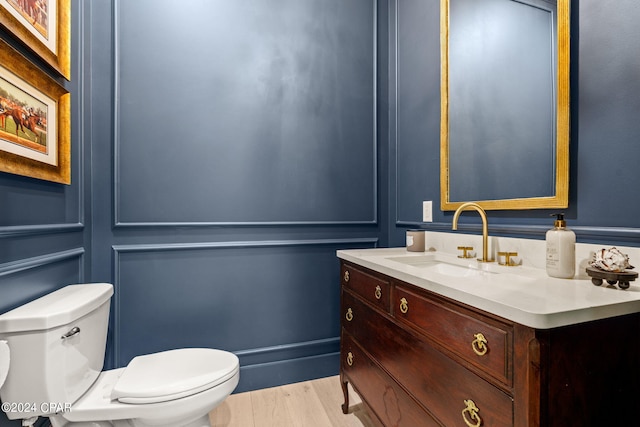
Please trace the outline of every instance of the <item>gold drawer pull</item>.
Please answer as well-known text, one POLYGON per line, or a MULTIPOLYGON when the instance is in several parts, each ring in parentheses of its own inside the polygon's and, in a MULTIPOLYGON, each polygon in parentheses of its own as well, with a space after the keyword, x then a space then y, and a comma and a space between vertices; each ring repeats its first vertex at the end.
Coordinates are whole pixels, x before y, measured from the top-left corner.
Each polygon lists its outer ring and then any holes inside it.
POLYGON ((376 299, 380 299, 382 295, 381 290, 381 288, 378 284, 375 289, 375 293, 374 294, 376 299))
POLYGON ((348 352, 346 359, 346 361, 349 366, 351 366, 353 365, 353 361, 354 357, 352 353, 350 352, 348 352))
POLYGON ((482 356, 486 354, 488 350, 487 344, 488 342, 482 333, 478 333, 474 335, 475 339, 472 343, 472 348, 475 353, 480 356, 482 356))
POLYGON ((408 311, 408 303, 406 299, 405 298, 401 298, 400 303, 400 311, 404 314, 406 314, 408 311))
POLYGON ((349 282, 350 276, 349 271, 347 270, 345 270, 344 275, 344 282, 347 283, 349 282))
POLYGON ((350 322, 351 321, 353 320, 353 313, 351 308, 348 308, 345 316, 346 320, 350 322))
POLYGON ((468 400, 464 400, 466 407, 462 412, 463 419, 467 426, 472 427, 478 427, 482 425, 482 420, 478 414, 479 410, 475 403, 470 399, 468 400))

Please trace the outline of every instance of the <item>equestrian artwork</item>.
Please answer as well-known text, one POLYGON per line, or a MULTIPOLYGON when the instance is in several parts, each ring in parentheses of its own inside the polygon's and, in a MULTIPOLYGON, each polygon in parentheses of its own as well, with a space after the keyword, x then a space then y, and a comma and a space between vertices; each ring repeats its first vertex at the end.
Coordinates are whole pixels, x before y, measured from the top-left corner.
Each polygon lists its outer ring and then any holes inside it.
POLYGON ((35 30, 41 34, 44 38, 48 38, 48 18, 49 0, 6 0, 8 4, 14 8, 16 12, 32 25, 35 30))
POLYGON ((19 146, 42 153, 47 153, 47 105, 4 79, 0 77, 0 139, 19 146))

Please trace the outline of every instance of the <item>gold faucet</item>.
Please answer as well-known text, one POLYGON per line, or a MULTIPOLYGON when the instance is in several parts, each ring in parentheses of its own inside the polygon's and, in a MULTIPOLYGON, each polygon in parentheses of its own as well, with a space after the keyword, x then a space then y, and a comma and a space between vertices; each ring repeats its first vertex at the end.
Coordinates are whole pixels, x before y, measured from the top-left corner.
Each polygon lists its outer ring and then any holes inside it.
POLYGON ((478 259, 478 261, 483 262, 493 262, 493 259, 489 259, 488 248, 488 223, 486 213, 482 207, 476 203, 470 202, 461 204, 455 212, 452 223, 452 230, 457 230, 458 226, 458 219, 462 211, 466 210, 468 208, 476 210, 480 215, 483 225, 482 229, 483 241, 483 252, 482 259, 478 259))

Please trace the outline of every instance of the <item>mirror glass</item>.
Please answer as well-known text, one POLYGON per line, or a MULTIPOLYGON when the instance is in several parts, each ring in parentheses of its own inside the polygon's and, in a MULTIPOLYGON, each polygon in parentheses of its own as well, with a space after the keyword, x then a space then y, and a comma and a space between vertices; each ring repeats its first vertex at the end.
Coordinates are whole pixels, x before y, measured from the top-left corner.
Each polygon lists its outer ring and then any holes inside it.
POLYGON ((463 202, 474 201, 486 209, 565 208, 568 204, 569 82, 569 0, 441 0, 442 77, 441 100, 441 206, 443 210, 454 210, 463 202))

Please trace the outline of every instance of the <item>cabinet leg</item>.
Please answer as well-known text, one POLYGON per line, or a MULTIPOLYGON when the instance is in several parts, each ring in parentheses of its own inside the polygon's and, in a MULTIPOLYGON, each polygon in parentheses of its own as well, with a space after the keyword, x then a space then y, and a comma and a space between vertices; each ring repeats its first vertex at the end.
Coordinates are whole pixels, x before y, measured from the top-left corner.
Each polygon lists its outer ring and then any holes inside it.
POLYGON ((349 404, 348 385, 348 381, 346 380, 341 376, 341 384, 343 392, 344 398, 344 402, 342 405, 342 410, 343 414, 348 414, 349 408, 349 404))

